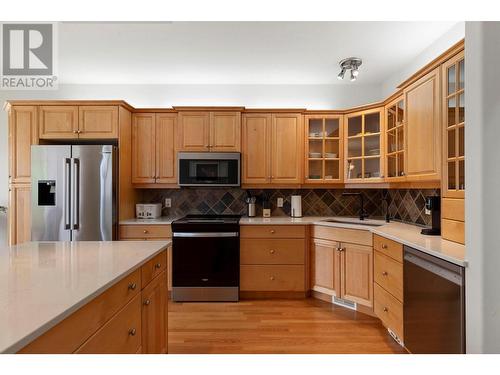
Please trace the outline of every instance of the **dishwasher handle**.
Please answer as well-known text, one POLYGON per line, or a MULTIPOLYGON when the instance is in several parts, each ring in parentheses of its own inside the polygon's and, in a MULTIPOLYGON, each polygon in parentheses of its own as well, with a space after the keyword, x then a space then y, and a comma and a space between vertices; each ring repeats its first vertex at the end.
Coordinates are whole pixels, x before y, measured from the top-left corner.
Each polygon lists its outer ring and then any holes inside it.
POLYGON ((422 253, 413 249, 405 247, 404 258, 405 263, 410 263, 427 271, 446 279, 451 282, 459 286, 464 286, 463 268, 459 266, 429 255, 422 253))

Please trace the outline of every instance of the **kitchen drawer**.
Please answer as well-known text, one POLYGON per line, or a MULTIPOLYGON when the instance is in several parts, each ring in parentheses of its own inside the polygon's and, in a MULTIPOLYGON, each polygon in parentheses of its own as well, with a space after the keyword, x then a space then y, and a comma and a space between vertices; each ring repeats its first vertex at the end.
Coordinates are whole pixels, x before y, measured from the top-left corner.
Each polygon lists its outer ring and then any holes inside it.
POLYGON ((142 281, 142 288, 146 287, 148 283, 152 281, 153 279, 167 268, 167 257, 166 250, 164 250, 146 263, 141 267, 142 281))
POLYGON ((400 301, 403 302, 403 264, 400 263, 391 258, 384 255, 378 251, 375 251, 374 264, 374 276, 375 282, 381 286, 400 301))
POLYGON ((367 230, 362 230, 342 228, 338 228, 325 226, 315 225, 312 230, 312 238, 324 239, 325 240, 350 243, 368 246, 372 246, 373 237, 371 232, 367 230))
POLYGON ((303 265, 305 261, 305 239, 255 239, 241 239, 240 244, 240 264, 280 264, 284 265, 289 264, 303 265))
POLYGON ((78 310, 60 323, 20 350, 20 353, 44 353, 65 354, 74 352, 78 347, 133 298, 138 295, 141 289, 141 271, 137 269, 78 310))
POLYGON ((403 331, 403 304, 376 283, 374 285, 374 313, 380 318, 384 325, 394 331, 401 340, 404 340, 403 331))
POLYGON ((240 268, 240 291, 305 291, 305 271, 304 266, 300 265, 242 265, 240 268))
POLYGON ((242 225, 240 228, 240 237, 243 238, 305 238, 306 232, 306 227, 301 225, 242 225))
POLYGON ((462 221, 458 221, 446 219, 442 219, 441 226, 441 231, 443 239, 444 239, 462 244, 465 244, 465 223, 462 221))
POLYGON ((171 238, 171 225, 140 225, 120 225, 120 239, 136 239, 159 238, 171 238))
POLYGON ((464 214, 465 208, 464 199, 444 198, 443 197, 441 211, 443 219, 448 219, 458 221, 465 221, 465 212, 464 214))
POLYGON ((139 349, 141 345, 141 296, 138 295, 121 310, 81 346, 75 353, 82 354, 135 354, 139 349))
POLYGON ((373 235, 373 245, 374 249, 388 256, 401 263, 402 263, 403 259, 403 245, 395 241, 381 237, 383 236, 373 235))

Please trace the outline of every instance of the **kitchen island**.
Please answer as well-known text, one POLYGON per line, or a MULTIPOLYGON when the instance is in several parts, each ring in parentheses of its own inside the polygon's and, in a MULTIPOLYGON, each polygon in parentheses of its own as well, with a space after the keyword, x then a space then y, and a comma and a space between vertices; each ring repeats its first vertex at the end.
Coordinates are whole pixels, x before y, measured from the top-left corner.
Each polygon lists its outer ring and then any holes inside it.
POLYGON ((111 242, 31 242, 20 245, 0 248, 0 341, 0 353, 55 353, 166 352, 167 320, 166 295, 167 263, 166 250, 171 241, 133 241, 111 242), (151 337, 154 333, 162 337, 151 337))

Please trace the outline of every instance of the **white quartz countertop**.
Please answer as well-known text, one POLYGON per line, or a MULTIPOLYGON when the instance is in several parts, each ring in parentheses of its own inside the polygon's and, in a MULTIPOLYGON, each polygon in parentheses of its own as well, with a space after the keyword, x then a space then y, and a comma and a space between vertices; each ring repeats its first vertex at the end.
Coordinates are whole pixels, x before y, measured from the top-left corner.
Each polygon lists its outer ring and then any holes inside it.
POLYGON ((158 218, 152 219, 141 219, 135 218, 122 220, 118 223, 121 225, 168 225, 172 223, 177 218, 167 217, 163 217, 163 216, 158 218))
POLYGON ((14 353, 54 326, 82 306, 136 269, 170 245, 170 241, 110 241, 108 242, 31 242, 19 245, 0 247, 0 353, 14 353))
POLYGON ((362 223, 358 218, 334 217, 322 217, 313 216, 309 217, 296 218, 286 217, 275 217, 267 218, 257 217, 251 218, 245 217, 241 218, 240 225, 317 225, 365 230, 371 231, 373 233, 398 242, 434 256, 464 267, 468 266, 465 257, 465 246, 457 243, 442 239, 440 236, 432 236, 422 235, 420 232, 422 228, 415 225, 406 224, 398 222, 393 222, 387 223, 382 220, 365 219, 362 223), (344 222, 342 223, 324 221, 327 220, 339 220, 344 222), (370 224, 378 224, 378 226, 361 225, 361 223, 370 224))

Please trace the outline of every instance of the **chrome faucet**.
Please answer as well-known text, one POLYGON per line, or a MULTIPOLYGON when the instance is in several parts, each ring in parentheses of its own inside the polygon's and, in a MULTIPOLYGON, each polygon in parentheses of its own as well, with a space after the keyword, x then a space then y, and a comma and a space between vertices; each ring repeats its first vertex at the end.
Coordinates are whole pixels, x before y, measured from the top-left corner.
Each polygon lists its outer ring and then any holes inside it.
POLYGON ((360 199, 360 203, 359 220, 363 220, 369 216, 365 211, 364 206, 364 197, 362 193, 361 192, 355 193, 344 192, 343 194, 342 192, 342 196, 358 196, 360 199))

